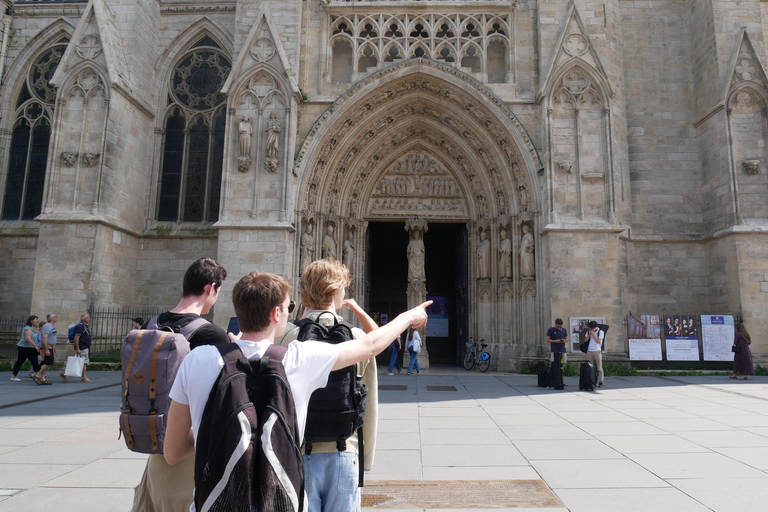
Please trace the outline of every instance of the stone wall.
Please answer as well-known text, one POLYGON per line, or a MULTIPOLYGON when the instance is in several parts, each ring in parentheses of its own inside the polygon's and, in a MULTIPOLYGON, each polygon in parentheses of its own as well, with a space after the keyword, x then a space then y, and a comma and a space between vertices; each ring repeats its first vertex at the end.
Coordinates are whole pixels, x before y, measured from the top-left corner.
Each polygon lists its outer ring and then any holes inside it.
MULTIPOLYGON (((36 235, 29 234, 21 236, 0 236, 0 317, 6 318, 11 317, 20 317, 29 315, 32 298, 38 239, 36 235)), ((45 313, 36 313, 41 316, 45 313)))

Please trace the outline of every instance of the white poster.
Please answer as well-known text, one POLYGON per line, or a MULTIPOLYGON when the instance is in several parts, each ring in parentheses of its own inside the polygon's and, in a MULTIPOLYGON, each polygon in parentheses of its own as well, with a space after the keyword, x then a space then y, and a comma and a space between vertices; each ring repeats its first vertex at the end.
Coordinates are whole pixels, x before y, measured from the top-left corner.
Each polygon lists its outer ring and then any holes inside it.
POLYGON ((643 360, 662 361, 662 353, 661 338, 654 338, 644 339, 630 338, 629 340, 630 360, 643 360))
POLYGON ((703 349, 705 361, 733 361, 734 354, 731 350, 734 339, 734 320, 732 315, 702 315, 701 320, 703 349))

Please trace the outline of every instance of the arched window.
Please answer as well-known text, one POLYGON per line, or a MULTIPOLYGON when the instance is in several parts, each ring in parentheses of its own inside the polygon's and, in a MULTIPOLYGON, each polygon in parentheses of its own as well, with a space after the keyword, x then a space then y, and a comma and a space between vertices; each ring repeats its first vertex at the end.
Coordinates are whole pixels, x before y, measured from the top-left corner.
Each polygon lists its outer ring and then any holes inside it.
POLYGON ((51 131, 51 121, 55 104, 56 90, 49 82, 53 76, 69 41, 65 37, 46 50, 36 58, 26 77, 16 102, 5 191, 3 201, 2 219, 7 220, 33 219, 41 213, 47 160, 51 131))
POLYGON ((169 105, 164 123, 163 154, 157 210, 157 221, 214 222, 218 220, 223 162, 224 134, 226 117, 225 98, 221 89, 232 67, 231 62, 214 40, 205 36, 178 60, 171 75, 170 84, 169 105))

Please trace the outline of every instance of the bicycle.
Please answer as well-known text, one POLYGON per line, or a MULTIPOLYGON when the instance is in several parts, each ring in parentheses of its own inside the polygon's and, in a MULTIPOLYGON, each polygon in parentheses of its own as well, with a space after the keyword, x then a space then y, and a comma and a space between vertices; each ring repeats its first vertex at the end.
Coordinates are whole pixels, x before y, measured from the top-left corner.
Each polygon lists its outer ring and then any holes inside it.
POLYGON ((471 370, 474 365, 477 364, 479 370, 484 373, 490 368, 491 355, 483 349, 488 346, 485 342, 484 338, 480 340, 480 347, 478 350, 478 343, 473 341, 470 337, 470 341, 466 343, 467 351, 463 361, 463 366, 467 371, 471 370))

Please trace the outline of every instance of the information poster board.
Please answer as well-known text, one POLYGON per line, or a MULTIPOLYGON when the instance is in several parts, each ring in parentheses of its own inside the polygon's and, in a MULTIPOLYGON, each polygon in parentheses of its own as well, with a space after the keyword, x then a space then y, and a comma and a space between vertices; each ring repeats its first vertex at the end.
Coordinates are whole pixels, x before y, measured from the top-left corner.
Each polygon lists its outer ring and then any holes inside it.
POLYGON ((664 317, 664 329, 667 360, 672 361, 696 361, 700 360, 698 340, 698 329, 695 315, 668 315, 664 317))
POLYGON ((426 337, 449 337, 449 298, 446 296, 427 296, 427 300, 432 300, 433 304, 427 308, 428 320, 426 328, 426 337))
POLYGON ((660 333, 660 324, 658 315, 628 315, 627 320, 630 357, 630 360, 645 360, 658 361, 662 360, 662 347, 660 333))
POLYGON ((599 324, 605 324, 605 317, 569 317, 569 337, 571 349, 571 352, 579 352, 579 344, 584 341, 582 334, 590 321, 595 321, 599 324))
POLYGON ((701 318, 703 351, 705 361, 733 361, 734 355, 731 349, 734 339, 734 318, 730 315, 702 315, 701 318))

